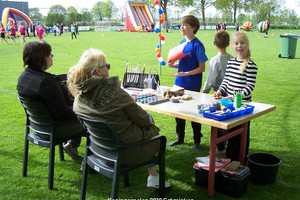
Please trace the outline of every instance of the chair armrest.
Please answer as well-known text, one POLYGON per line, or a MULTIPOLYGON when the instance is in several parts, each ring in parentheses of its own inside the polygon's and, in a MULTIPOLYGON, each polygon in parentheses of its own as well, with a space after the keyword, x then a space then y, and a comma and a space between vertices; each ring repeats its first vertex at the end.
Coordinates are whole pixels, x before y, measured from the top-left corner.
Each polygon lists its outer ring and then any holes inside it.
POLYGON ((167 140, 165 136, 163 135, 157 135, 155 136, 154 136, 145 140, 144 140, 137 142, 129 144, 122 144, 117 145, 118 148, 123 149, 128 149, 137 147, 141 146, 145 144, 151 143, 156 141, 160 141, 160 148, 159 152, 165 152, 166 148, 166 142, 167 140))

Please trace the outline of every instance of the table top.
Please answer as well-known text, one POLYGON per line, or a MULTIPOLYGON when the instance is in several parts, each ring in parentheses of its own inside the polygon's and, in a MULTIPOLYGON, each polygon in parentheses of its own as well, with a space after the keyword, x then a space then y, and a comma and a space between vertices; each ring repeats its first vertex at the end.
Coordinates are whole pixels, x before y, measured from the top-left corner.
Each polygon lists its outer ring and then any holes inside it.
MULTIPOLYGON (((212 94, 207 94, 185 90, 185 94, 193 96, 191 100, 182 100, 178 103, 174 103, 170 101, 153 105, 144 104, 140 103, 139 104, 142 108, 148 111, 151 111, 159 113, 170 116, 184 119, 196 122, 214 127, 223 129, 227 130, 237 126, 251 120, 275 110, 276 106, 262 103, 252 102, 243 102, 247 104, 254 106, 254 111, 251 113, 229 119, 223 121, 219 121, 203 117, 202 113, 198 113, 198 108, 197 110, 198 105, 203 104, 210 104, 219 101, 214 98, 212 94)), ((127 92, 131 93, 134 91, 129 91, 127 92)))

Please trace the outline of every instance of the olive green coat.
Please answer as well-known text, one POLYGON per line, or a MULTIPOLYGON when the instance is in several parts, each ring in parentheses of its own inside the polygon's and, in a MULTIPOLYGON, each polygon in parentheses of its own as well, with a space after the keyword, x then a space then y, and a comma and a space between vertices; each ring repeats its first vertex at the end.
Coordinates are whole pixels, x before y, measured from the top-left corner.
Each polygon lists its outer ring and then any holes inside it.
MULTIPOLYGON (((74 112, 83 116, 96 119, 102 119, 116 131, 122 143, 128 144, 143 140, 159 134, 159 129, 150 121, 149 114, 138 105, 136 103, 130 95, 120 87, 119 79, 117 76, 104 78, 94 76, 77 87, 78 93, 75 99, 73 107, 74 112)), ((125 156, 127 160, 122 164, 135 164, 138 162, 146 160, 152 157, 158 150, 158 143, 155 144, 144 146, 140 149, 135 149, 134 152, 127 152, 125 156)))

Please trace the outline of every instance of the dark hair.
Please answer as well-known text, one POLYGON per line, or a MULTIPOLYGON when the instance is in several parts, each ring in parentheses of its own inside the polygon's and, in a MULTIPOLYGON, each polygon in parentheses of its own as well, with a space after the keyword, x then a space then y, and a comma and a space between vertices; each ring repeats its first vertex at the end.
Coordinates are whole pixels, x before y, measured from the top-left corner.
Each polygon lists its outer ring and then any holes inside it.
POLYGON ((186 15, 188 16, 184 16, 181 20, 180 23, 181 25, 185 23, 189 24, 191 27, 195 28, 194 30, 194 34, 196 34, 200 27, 200 23, 198 18, 192 15, 186 15))
POLYGON ((42 40, 41 41, 37 41, 31 42, 26 43, 23 50, 23 66, 26 67, 26 66, 31 69, 36 70, 45 70, 47 66, 46 59, 46 57, 50 55, 52 50, 51 46, 46 42, 42 40))
POLYGON ((228 47, 230 43, 230 36, 227 31, 220 31, 216 33, 215 36, 214 41, 214 45, 218 46, 217 47, 222 49, 228 47))

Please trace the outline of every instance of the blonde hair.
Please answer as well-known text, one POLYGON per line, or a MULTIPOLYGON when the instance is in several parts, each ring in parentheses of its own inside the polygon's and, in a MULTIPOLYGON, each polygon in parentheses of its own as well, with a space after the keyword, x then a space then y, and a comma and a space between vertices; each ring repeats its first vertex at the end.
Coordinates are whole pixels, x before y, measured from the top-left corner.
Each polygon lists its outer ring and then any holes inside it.
POLYGON ((92 48, 89 49, 84 51, 80 58, 78 63, 70 68, 68 75, 67 82, 68 88, 71 94, 74 96, 78 93, 76 87, 92 77, 93 73, 96 69, 98 67, 102 66, 107 63, 105 54, 100 50, 92 48))
POLYGON ((242 37, 245 41, 248 47, 248 52, 247 56, 244 60, 240 67, 240 71, 243 75, 244 70, 245 71, 249 61, 250 61, 251 57, 250 44, 247 34, 244 32, 235 32, 232 38, 232 41, 234 45, 235 38, 238 37, 242 37))

